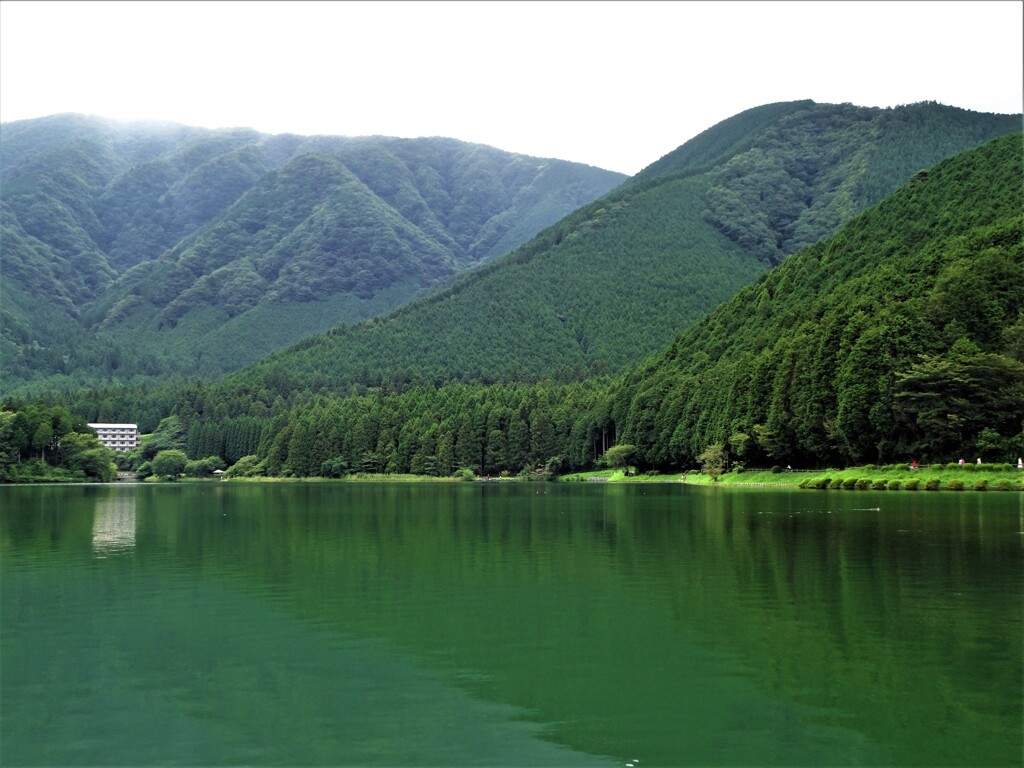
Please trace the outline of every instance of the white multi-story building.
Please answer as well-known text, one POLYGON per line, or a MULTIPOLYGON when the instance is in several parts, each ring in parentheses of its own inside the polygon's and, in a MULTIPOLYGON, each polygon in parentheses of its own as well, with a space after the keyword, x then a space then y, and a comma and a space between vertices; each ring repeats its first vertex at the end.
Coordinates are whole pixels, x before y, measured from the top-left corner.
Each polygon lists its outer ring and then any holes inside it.
POLYGON ((88 426, 96 432, 100 441, 107 447, 116 451, 125 451, 139 446, 139 431, 136 424, 118 423, 89 423, 88 426))

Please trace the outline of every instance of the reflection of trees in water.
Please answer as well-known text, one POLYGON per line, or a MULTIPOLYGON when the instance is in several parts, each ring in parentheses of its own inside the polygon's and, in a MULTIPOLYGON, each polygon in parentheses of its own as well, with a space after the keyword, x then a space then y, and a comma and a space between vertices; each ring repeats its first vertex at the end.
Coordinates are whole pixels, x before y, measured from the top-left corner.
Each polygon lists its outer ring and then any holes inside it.
POLYGON ((134 493, 114 495, 97 501, 95 509, 92 536, 92 547, 94 552, 113 553, 131 549, 135 547, 136 525, 136 498, 134 493))

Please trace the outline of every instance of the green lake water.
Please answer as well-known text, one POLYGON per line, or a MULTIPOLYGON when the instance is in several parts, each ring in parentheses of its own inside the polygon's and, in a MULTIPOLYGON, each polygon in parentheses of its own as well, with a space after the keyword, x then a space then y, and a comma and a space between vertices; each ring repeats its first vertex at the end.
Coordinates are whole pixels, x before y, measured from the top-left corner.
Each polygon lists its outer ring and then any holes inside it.
POLYGON ((1024 495, 1009 493, 811 491, 696 487, 677 484, 212 484, 0 487, 0 765, 572 766, 966 766, 1021 765, 1024 628, 1024 495))

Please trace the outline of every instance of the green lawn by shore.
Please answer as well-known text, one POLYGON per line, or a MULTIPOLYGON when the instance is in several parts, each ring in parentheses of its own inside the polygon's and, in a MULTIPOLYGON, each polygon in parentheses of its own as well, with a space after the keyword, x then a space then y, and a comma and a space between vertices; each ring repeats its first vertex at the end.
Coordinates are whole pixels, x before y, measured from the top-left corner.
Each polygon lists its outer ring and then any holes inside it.
POLYGON ((829 469, 810 471, 745 471, 724 473, 716 478, 696 471, 665 474, 627 476, 621 469, 581 473, 563 476, 560 480, 564 482, 681 482, 705 485, 747 485, 856 490, 1024 490, 1024 473, 1011 464, 936 465, 917 469, 901 464, 878 467, 874 465, 841 469, 829 469))

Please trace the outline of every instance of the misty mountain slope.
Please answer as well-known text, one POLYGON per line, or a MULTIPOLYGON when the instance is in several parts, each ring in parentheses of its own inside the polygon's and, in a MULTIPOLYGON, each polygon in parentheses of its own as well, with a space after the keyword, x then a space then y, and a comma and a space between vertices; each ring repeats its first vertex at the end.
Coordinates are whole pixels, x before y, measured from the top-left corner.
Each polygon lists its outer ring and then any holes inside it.
POLYGON ((22 299, 3 307, 7 321, 0 343, 8 383, 71 375, 81 381, 178 374, 215 373, 234 368, 310 333, 391 310, 417 292, 511 248, 623 180, 623 175, 573 163, 533 158, 448 139, 416 139, 268 136, 247 129, 213 131, 169 125, 123 124, 70 114, 3 125, 0 160, 5 287, 22 299), (42 327, 63 329, 60 334, 42 333, 42 327))

